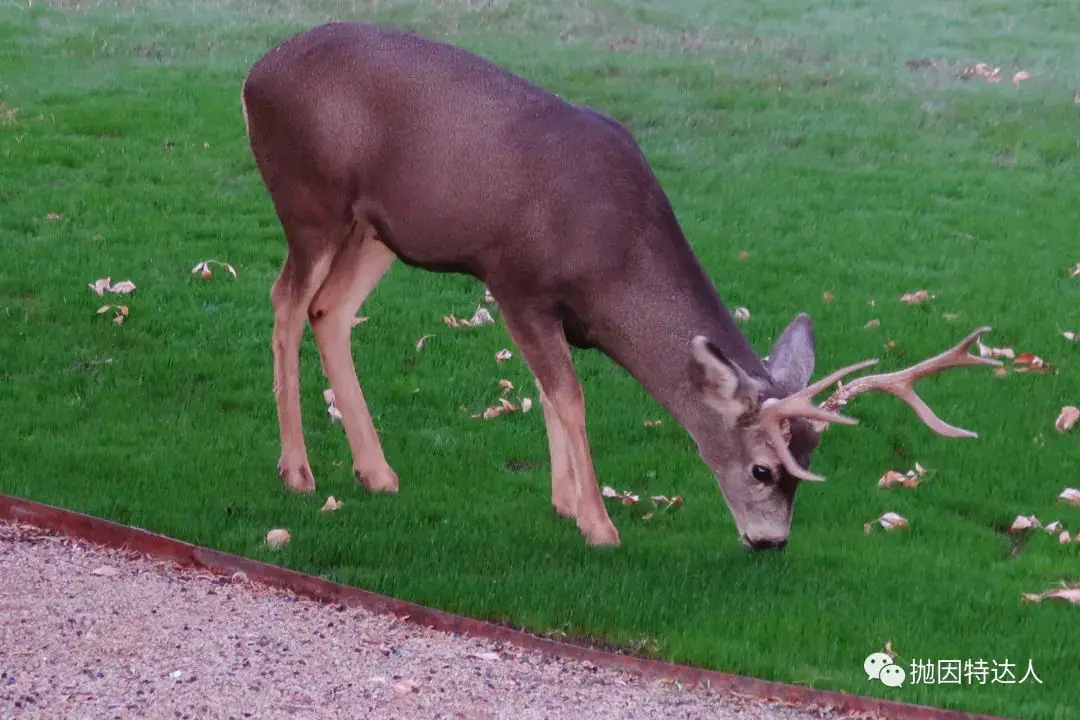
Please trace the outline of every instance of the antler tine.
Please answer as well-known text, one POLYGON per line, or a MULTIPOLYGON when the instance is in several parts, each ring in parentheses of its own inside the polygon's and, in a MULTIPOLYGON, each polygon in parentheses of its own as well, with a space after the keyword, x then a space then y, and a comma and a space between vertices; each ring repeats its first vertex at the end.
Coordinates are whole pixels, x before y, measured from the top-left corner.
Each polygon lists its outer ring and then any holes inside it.
POLYGON ((870 359, 840 369, 799 391, 781 399, 767 399, 762 403, 761 414, 761 426, 765 431, 770 443, 779 456, 782 463, 791 476, 808 481, 825 481, 824 477, 810 472, 799 465, 788 448, 781 429, 781 424, 784 419, 794 417, 804 417, 826 423, 853 425, 858 424, 858 420, 844 416, 816 406, 812 402, 814 395, 831 386, 844 376, 877 363, 878 359, 870 359))
POLYGON ((865 376, 858 378, 836 392, 820 408, 824 410, 833 410, 841 406, 857 395, 872 391, 882 391, 893 395, 908 404, 923 423, 942 436, 956 438, 977 438, 976 433, 950 425, 939 418, 917 394, 914 387, 917 382, 928 375, 939 373, 949 368, 976 365, 1000 367, 1002 363, 998 360, 969 354, 969 348, 991 329, 988 325, 975 330, 956 345, 941 353, 908 368, 890 373, 865 376))

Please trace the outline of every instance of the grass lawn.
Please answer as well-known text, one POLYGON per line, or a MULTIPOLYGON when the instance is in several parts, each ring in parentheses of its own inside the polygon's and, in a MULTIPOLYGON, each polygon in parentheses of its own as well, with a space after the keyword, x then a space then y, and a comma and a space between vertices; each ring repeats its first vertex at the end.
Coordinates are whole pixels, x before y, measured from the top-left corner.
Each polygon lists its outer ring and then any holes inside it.
POLYGON ((1018 514, 1035 514, 1080 534, 1080 510, 1056 502, 1063 487, 1080 485, 1078 435, 1053 430, 1061 406, 1080 403, 1080 349, 1058 331, 1080 329, 1080 280, 1067 272, 1078 260, 1076 184, 1080 163, 1080 25, 1068 0, 1021 4, 984 0, 621 1, 539 0, 328 2, 0 0, 0 492, 48 502, 444 609, 567 636, 590 636, 666 659, 812 686, 1021 718, 1080 717, 1080 607, 1021 603, 1021 596, 1080 576, 1080 548, 1041 531, 1017 540, 1004 531, 1018 514), (890 370, 942 350, 981 324, 993 325, 988 343, 1037 353, 1058 372, 996 375, 987 368, 956 370, 921 384, 922 395, 946 421, 980 432, 979 440, 947 440, 929 432, 899 400, 869 395, 848 407, 862 425, 829 429, 812 467, 829 481, 801 488, 787 552, 750 555, 739 546, 731 517, 689 438, 629 377, 596 352, 576 355, 586 393, 593 451, 600 482, 643 495, 682 495, 686 508, 643 519, 648 503, 610 508, 624 545, 613 552, 587 549, 574 526, 551 513, 547 448, 540 409, 486 421, 469 418, 497 400, 503 377, 531 396, 533 383, 518 354, 499 366, 493 355, 510 344, 502 325, 450 330, 442 315, 471 316, 483 292, 475 280, 394 267, 367 304, 353 343, 361 380, 402 490, 397 497, 371 497, 354 484, 343 428, 329 420, 320 392, 326 387, 310 332, 302 349, 304 425, 319 492, 306 498, 287 494, 274 472, 279 450, 271 381, 269 288, 284 258, 284 238, 248 151, 239 104, 240 84, 250 63, 287 35, 333 16, 400 23, 477 51, 566 97, 608 111, 634 131, 670 196, 687 234, 729 306, 751 309, 745 331, 762 354, 796 311, 814 315, 819 373, 874 355, 890 370), (1042 684, 915 684, 892 689, 866 679, 862 659, 889 641, 905 660, 1010 661, 1019 680, 1031 659, 1042 684), (934 472, 917 490, 881 490, 875 482, 887 469, 907 470, 917 461, 934 472), (137 283, 133 297, 98 299, 86 285, 104 276, 137 283), (1002 69, 1004 83, 956 79, 957 69, 980 62, 1002 69), (889 510, 909 518, 907 529, 864 533, 863 524, 889 510), (230 262, 239 274, 202 280, 190 268, 208 258, 230 262), (121 327, 94 312, 106 302, 124 302, 131 312, 121 327), (288 527, 294 540, 275 553, 262 542, 271 527, 288 527), (899 296, 924 287, 936 296, 929 304, 906 305, 899 296), (318 512, 328 493, 346 502, 336 514, 318 512))

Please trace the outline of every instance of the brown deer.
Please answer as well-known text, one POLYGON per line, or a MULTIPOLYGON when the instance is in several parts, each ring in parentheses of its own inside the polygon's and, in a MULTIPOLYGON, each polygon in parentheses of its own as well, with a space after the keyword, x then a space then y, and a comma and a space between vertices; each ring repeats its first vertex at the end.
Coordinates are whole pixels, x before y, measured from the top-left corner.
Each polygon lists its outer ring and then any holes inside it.
MULTIPOLYGON (((272 288, 274 382, 281 441, 279 473, 287 487, 306 493, 315 489, 303 436, 299 389, 299 348, 306 322, 310 322, 352 452, 355 476, 371 491, 397 492, 399 481, 384 455, 356 375, 351 348, 351 320, 394 260, 431 271, 465 273, 485 283, 497 302, 507 329, 537 381, 549 445, 554 509, 573 519, 590 545, 617 545, 620 538, 605 509, 590 456, 583 396, 569 348, 598 348, 637 380, 689 433, 717 481, 746 547, 783 548, 788 538, 797 482, 823 479, 805 470, 825 424, 857 422, 811 404, 812 396, 873 361, 851 365, 808 387, 816 359, 810 317, 800 313, 782 332, 764 363, 733 321, 680 229, 668 198, 631 134, 620 123, 593 109, 571 104, 473 54, 404 30, 363 23, 330 23, 293 36, 255 62, 243 84, 242 103, 251 149, 287 239, 287 259, 272 288)), ((847 388, 890 392, 907 402, 933 430, 947 436, 974 436, 941 422, 913 392, 916 379, 952 366, 1000 363, 966 352, 985 327, 951 350, 899 374, 862 377, 847 388)))

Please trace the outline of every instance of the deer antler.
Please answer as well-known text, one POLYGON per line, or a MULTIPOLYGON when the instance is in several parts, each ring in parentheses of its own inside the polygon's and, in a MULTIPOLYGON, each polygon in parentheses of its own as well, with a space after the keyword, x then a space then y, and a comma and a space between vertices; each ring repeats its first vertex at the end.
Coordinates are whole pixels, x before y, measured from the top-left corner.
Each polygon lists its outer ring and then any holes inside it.
POLYGON ((778 400, 770 399, 763 402, 761 425, 789 474, 804 480, 820 481, 825 479, 800 467, 788 449, 781 428, 781 420, 792 417, 805 417, 815 421, 815 429, 821 432, 831 423, 853 425, 858 421, 838 414, 836 410, 858 395, 873 391, 887 392, 904 401, 931 430, 945 437, 976 438, 977 434, 948 424, 941 420, 915 392, 914 385, 922 378, 951 368, 971 365, 1002 366, 999 360, 969 354, 970 347, 992 328, 985 326, 974 331, 959 343, 946 351, 908 368, 890 373, 859 377, 836 391, 820 406, 814 407, 810 401, 813 396, 851 372, 875 364, 877 360, 871 360, 847 367, 788 397, 778 400))

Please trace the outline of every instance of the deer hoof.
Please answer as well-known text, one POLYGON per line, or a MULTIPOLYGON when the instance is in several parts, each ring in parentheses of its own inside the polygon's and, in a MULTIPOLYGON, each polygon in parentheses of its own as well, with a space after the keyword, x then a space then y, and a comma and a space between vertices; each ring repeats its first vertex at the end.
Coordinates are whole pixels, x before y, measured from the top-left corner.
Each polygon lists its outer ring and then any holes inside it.
POLYGON ((381 469, 370 471, 364 471, 354 468, 354 473, 357 481, 363 484, 369 491, 376 492, 398 493, 399 483, 396 473, 388 466, 381 469))
POLYGON ((589 527, 582 527, 581 530, 588 544, 592 546, 597 546, 618 547, 620 543, 619 533, 609 519, 595 523, 589 527))
POLYGON ((284 463, 279 463, 278 472, 285 486, 294 492, 307 494, 315 491, 316 487, 314 477, 309 465, 306 461, 299 465, 288 465, 284 463))

